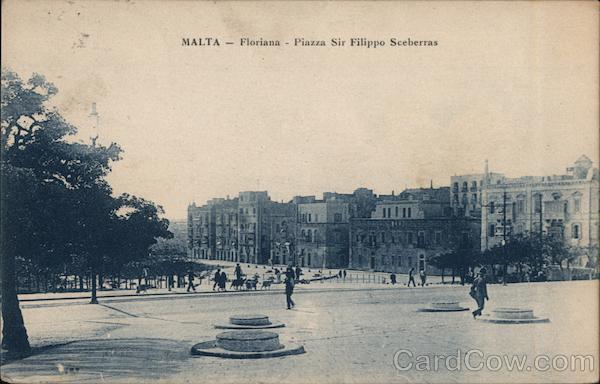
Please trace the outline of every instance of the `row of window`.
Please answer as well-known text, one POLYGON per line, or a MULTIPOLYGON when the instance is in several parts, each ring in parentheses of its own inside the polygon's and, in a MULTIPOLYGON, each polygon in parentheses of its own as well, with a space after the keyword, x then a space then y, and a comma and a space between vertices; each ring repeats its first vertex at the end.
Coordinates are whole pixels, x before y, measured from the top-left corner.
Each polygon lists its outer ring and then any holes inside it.
POLYGON ((375 246, 379 243, 405 244, 416 244, 420 246, 423 246, 431 242, 436 245, 440 245, 446 238, 442 231, 435 231, 432 236, 428 235, 426 231, 418 231, 417 233, 410 231, 405 232, 398 232, 394 234, 390 234, 385 232, 381 232, 378 234, 372 233, 368 234, 355 234, 355 243, 365 243, 369 245, 375 246))
MULTIPOLYGON (((411 218, 412 214, 411 207, 403 207, 401 212, 402 214, 401 218, 411 218)), ((390 207, 383 207, 383 218, 391 218, 392 216, 392 208, 390 207)), ((400 217, 400 210, 398 206, 396 206, 394 210, 395 216, 396 217, 400 217)))
MULTIPOLYGON (((512 233, 512 227, 509 220, 507 223, 506 229, 503 227, 501 225, 497 226, 494 224, 490 224, 488 228, 488 237, 497 237, 510 236, 512 233), (506 230, 506 234, 504 231, 506 230)), ((571 239, 581 239, 581 223, 573 223, 571 226, 571 239)), ((559 235, 559 237, 563 237, 562 234, 563 228, 562 221, 557 225, 551 225, 552 231, 553 229, 555 235, 559 235)), ((539 232, 539 223, 533 223, 533 233, 539 232)), ((517 233, 523 233, 523 227, 520 223, 517 227, 517 233)))

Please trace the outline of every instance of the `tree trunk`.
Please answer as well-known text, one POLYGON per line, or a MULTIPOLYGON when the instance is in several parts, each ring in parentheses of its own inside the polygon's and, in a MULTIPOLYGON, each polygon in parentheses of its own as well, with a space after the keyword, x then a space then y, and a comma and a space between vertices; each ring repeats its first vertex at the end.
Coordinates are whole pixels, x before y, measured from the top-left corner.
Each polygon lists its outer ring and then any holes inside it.
POLYGON ((91 282, 92 286, 91 299, 90 304, 98 304, 97 295, 97 275, 95 271, 92 271, 91 276, 91 282))
POLYGON ((15 260, 14 256, 3 254, 0 266, 0 272, 2 295, 2 301, 1 305, 3 325, 2 330, 2 347, 8 351, 24 355, 30 354, 31 350, 27 333, 20 308, 17 294, 15 272, 15 260))

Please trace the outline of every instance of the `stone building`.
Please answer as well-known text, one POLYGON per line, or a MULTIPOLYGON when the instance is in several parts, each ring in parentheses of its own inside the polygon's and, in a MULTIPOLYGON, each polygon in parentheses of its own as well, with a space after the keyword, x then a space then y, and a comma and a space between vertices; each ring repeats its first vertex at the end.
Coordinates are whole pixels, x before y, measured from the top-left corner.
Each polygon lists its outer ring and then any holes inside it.
POLYGON ((291 203, 284 203, 270 202, 268 219, 269 221, 269 235, 268 235, 270 251, 269 258, 269 264, 284 264, 295 263, 296 235, 296 205, 291 203))
POLYGON ((571 246, 588 247, 598 245, 599 180, 598 168, 592 168, 593 162, 585 156, 581 156, 572 166, 568 167, 565 174, 545 176, 528 176, 517 178, 505 178, 498 182, 484 183, 482 194, 483 207, 482 216, 481 249, 484 250, 500 244, 515 234, 536 234, 540 232, 562 238, 571 246))
POLYGON ((464 216, 477 218, 481 218, 482 192, 484 180, 487 174, 488 179, 488 183, 493 184, 499 183, 504 179, 504 175, 499 173, 492 173, 488 172, 488 164, 486 159, 485 172, 483 173, 462 175, 456 175, 451 177, 451 196, 450 200, 453 213, 456 216, 464 216))
POLYGON ((382 201, 377 204, 370 218, 351 218, 350 223, 350 252, 349 267, 355 269, 407 273, 412 267, 417 271, 423 269, 430 273, 437 273, 437 270, 427 263, 432 256, 451 250, 457 244, 466 247, 477 249, 479 245, 480 224, 478 219, 463 217, 458 218, 453 216, 450 207, 450 189, 444 188, 426 188, 407 190, 391 200, 382 201))
POLYGON ((349 245, 348 236, 350 212, 350 203, 333 199, 327 200, 319 200, 309 199, 302 203, 297 204, 296 253, 296 261, 298 265, 314 268, 339 268, 347 266, 349 245))
POLYGON ((280 256, 281 260, 290 259, 290 254, 294 248, 295 226, 296 221, 295 206, 291 204, 272 202, 266 191, 248 191, 239 193, 237 198, 229 199, 217 198, 209 200, 205 205, 199 207, 193 204, 188 207, 188 257, 192 258, 231 261, 247 263, 266 264, 276 255, 280 256), (275 247, 275 255, 270 251, 275 247))

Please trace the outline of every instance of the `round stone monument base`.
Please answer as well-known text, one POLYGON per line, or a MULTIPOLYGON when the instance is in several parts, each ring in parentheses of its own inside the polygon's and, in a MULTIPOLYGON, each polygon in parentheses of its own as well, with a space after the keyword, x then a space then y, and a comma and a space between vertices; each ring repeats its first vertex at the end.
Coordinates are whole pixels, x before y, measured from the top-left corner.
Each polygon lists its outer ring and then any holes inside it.
POLYGON ((240 330, 249 329, 247 330, 257 329, 257 330, 261 329, 265 329, 280 328, 285 327, 285 324, 280 322, 272 322, 271 324, 265 325, 239 325, 228 323, 218 323, 213 325, 217 329, 223 329, 240 330))
POLYGON ((305 353, 303 346, 294 345, 284 346, 282 344, 280 349, 270 351, 248 352, 231 351, 218 347, 216 340, 198 343, 191 348, 191 355, 216 357, 234 359, 249 359, 270 358, 301 354, 305 353))
POLYGON ((261 329, 280 328, 285 326, 285 324, 278 322, 274 322, 270 321, 268 316, 264 315, 256 314, 248 314, 246 315, 236 315, 229 318, 229 323, 219 323, 214 325, 215 328, 220 329, 232 329, 236 330, 251 329, 261 329))
POLYGON ((466 311, 470 308, 461 307, 458 302, 438 302, 436 303, 431 303, 430 307, 418 309, 419 312, 457 312, 466 311))
POLYGON ((521 324, 542 323, 546 323, 550 321, 548 318, 542 318, 534 316, 532 309, 524 308, 498 308, 493 310, 491 315, 486 315, 479 318, 481 321, 502 324, 521 324))

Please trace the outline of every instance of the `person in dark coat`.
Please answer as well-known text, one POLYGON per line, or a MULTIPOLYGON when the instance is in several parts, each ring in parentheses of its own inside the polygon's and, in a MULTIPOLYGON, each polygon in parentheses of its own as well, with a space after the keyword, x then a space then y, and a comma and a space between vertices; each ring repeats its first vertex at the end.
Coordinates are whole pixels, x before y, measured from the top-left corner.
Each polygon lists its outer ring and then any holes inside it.
POLYGON ((419 273, 421 281, 421 285, 422 287, 426 285, 426 273, 424 269, 421 269, 419 273))
POLYGON ((295 277, 296 281, 299 281, 301 276, 302 272, 301 268, 298 266, 296 266, 295 271, 295 277))
POLYGON ((410 287, 410 283, 412 282, 413 286, 416 287, 416 285, 414 277, 414 268, 411 268, 409 271, 409 280, 407 286, 410 287))
POLYGON ((470 292, 470 294, 476 302, 478 306, 476 310, 472 312, 474 320, 477 316, 481 316, 485 305, 485 300, 490 300, 487 293, 486 278, 486 270, 487 269, 483 268, 478 272, 478 276, 474 280, 470 292))
POLYGON ((219 290, 222 291, 226 291, 227 276, 225 272, 221 272, 219 282, 219 290))
POLYGON ((286 300, 287 308, 288 310, 294 307, 295 305, 294 301, 292 300, 292 296, 294 288, 294 282, 295 274, 292 268, 290 266, 286 272, 285 287, 286 300))
POLYGON ((236 280, 240 281, 242 278, 242 274, 243 276, 242 270, 239 263, 238 263, 235 268, 235 276, 236 280))
POLYGON ((215 291, 215 288, 219 286, 219 283, 221 279, 221 274, 220 269, 217 269, 217 270, 214 275, 214 278, 213 291, 215 291))
POLYGON ((396 275, 395 273, 391 273, 390 276, 390 280, 392 285, 395 285, 397 282, 396 275))
POLYGON ((190 292, 190 289, 193 289, 194 293, 196 291, 194 283, 194 280, 195 276, 193 271, 191 269, 188 273, 188 283, 187 292, 190 292))

